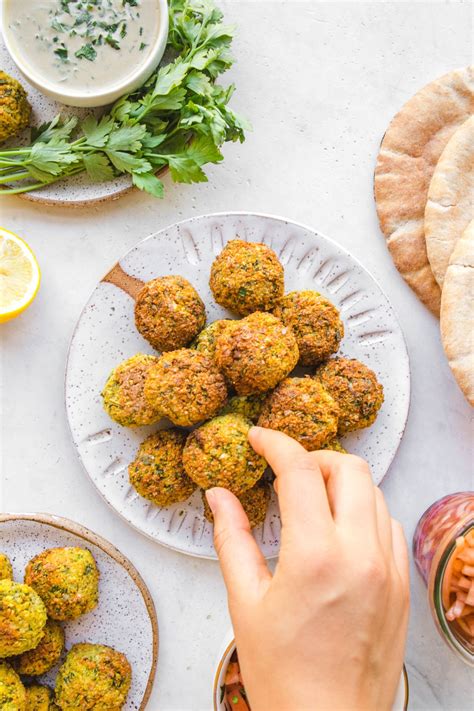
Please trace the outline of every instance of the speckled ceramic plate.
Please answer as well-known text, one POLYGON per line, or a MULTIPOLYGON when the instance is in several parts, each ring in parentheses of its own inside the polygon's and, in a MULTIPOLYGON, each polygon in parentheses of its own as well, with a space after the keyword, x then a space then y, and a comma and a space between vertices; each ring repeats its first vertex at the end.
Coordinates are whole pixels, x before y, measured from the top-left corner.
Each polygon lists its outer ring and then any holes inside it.
MULTIPOLYGON (((23 193, 19 196, 31 201, 51 205, 63 205, 73 207, 78 207, 115 199, 132 189, 132 184, 129 176, 121 176, 114 180, 101 183, 93 183, 84 175, 76 175, 52 185, 41 188, 30 193, 23 193)), ((0 33, 0 69, 17 79, 21 82, 28 94, 28 99, 32 107, 31 125, 38 126, 60 114, 64 117, 78 116, 80 120, 92 113, 99 115, 103 114, 103 109, 80 109, 63 105, 44 95, 29 83, 16 66, 8 52, 0 33)), ((8 148, 16 145, 29 143, 29 129, 19 136, 12 138, 3 145, 8 148)))
MULTIPOLYGON (((96 560, 100 573, 99 604, 94 610, 74 621, 64 623, 66 638, 66 649, 79 642, 89 642, 109 645, 125 653, 132 667, 132 684, 124 711, 136 711, 145 709, 152 689, 156 668, 158 648, 158 629, 155 608, 148 589, 134 566, 111 544, 85 528, 66 519, 46 514, 0 514, 0 550, 8 555, 12 562, 15 580, 22 582, 26 565, 31 558, 46 549, 53 547, 76 546, 88 548, 96 560)), ((53 687, 59 665, 38 680, 53 687)))
MULTIPOLYGON (((381 288, 357 260, 331 240, 306 227, 271 216, 233 213, 203 216, 173 225, 145 239, 123 257, 97 286, 80 317, 71 344, 66 377, 66 406, 74 442, 86 470, 100 492, 113 508, 135 527, 158 542, 188 554, 215 558, 211 526, 204 518, 198 491, 185 503, 161 509, 139 497, 128 483, 127 467, 134 457, 140 442, 153 428, 126 429, 114 423, 103 410, 100 393, 112 367, 138 352, 152 353, 151 348, 134 327, 134 296, 144 281, 165 274, 181 274, 195 286, 205 302, 209 321, 231 316, 214 302, 208 285, 211 263, 227 241, 238 234, 242 239, 267 243, 277 252, 285 268, 286 290, 315 289, 325 294, 340 310, 347 331, 341 346, 342 354, 360 359, 376 372, 385 389, 385 401, 376 423, 370 428, 349 435, 342 440, 348 450, 366 458, 371 466, 374 480, 379 483, 387 471, 402 437, 408 412, 410 384, 408 356, 402 332, 392 308, 381 288)), ((254 532, 266 557, 276 556, 279 547, 280 523, 277 505, 273 499, 264 525, 254 532)))

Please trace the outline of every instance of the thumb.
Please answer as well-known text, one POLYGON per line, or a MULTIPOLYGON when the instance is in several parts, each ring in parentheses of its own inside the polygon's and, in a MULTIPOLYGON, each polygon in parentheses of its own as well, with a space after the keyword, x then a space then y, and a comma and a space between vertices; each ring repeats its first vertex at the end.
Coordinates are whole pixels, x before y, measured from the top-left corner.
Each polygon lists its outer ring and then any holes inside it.
POLYGON ((235 602, 237 606, 243 605, 253 597, 258 598, 262 593, 262 587, 272 578, 264 558, 254 538, 251 533, 248 519, 238 498, 228 490, 223 488, 212 488, 206 492, 206 497, 214 517, 214 543, 221 567, 228 594, 229 600, 235 602))

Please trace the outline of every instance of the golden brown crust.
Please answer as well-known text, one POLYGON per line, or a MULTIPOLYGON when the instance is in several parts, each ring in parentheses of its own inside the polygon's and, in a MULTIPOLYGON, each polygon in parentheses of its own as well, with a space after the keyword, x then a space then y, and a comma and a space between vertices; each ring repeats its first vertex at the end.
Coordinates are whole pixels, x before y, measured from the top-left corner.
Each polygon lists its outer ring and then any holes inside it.
POLYGON ((329 360, 317 369, 315 377, 335 400, 339 407, 339 413, 338 434, 342 435, 351 431, 369 427, 375 420, 384 400, 383 387, 378 381, 375 373, 364 364, 355 359, 349 359, 342 357, 336 357, 329 360))
POLYGON ((453 249, 474 216, 473 202, 474 198, 474 115, 460 126, 450 139, 439 160, 430 183, 425 213, 425 235, 428 256, 433 273, 441 289, 453 249))
POLYGON ((287 294, 280 300, 273 312, 275 316, 292 329, 297 341, 300 356, 299 363, 306 366, 315 365, 330 356, 338 350, 340 342, 344 334, 344 326, 340 318, 338 309, 327 299, 316 291, 306 290, 304 291, 294 291, 287 294))
MULTIPOLYGON (((270 498, 270 488, 268 483, 260 480, 256 485, 242 494, 238 497, 249 520, 250 527, 253 528, 262 524, 265 520, 270 498)), ((204 490, 201 493, 204 510, 204 516, 210 523, 214 524, 214 518, 210 508, 204 490)))
POLYGON ((292 371, 298 362, 299 352, 295 337, 291 329, 270 313, 262 312, 254 312, 242 320, 230 322, 229 327, 217 338, 216 363, 230 383, 234 386, 239 395, 244 395, 267 391, 273 388, 292 371))
POLYGON ((444 348, 452 371, 460 387, 470 404, 474 406, 474 343, 472 322, 473 318, 474 290, 474 219, 465 231, 454 250, 445 276, 441 308, 441 334, 444 348))
POLYGON ((156 365, 152 368, 145 383, 145 397, 151 405, 172 421, 176 425, 185 427, 194 425, 201 421, 214 416, 226 402, 227 396, 227 390, 224 378, 212 360, 197 350, 181 349, 163 354, 156 365))
POLYGON ((266 467, 266 461, 254 451, 248 440, 248 433, 251 426, 251 422, 236 414, 228 414, 214 418, 192 432, 188 437, 183 453, 183 462, 186 474, 204 490, 216 486, 222 486, 239 495, 253 487, 262 476, 266 467))
POLYGON ((247 242, 239 239, 235 239, 228 242, 222 251, 214 261, 211 268, 210 286, 217 303, 240 315, 244 316, 256 311, 267 311, 272 309, 283 295, 284 291, 284 273, 283 268, 274 251, 263 243, 247 242))
POLYGON ((141 496, 159 506, 167 506, 187 499, 196 488, 194 482, 185 474, 182 459, 183 450, 187 435, 183 431, 172 428, 152 434, 141 443, 135 459, 128 467, 130 482, 141 496))
POLYGON ((204 327, 206 319, 204 304, 193 286, 185 279, 178 275, 170 275, 151 280, 145 284, 138 294, 135 306, 135 320, 137 329, 146 340, 155 348, 160 351, 169 351, 181 348, 189 344, 192 340, 204 327))
POLYGON ((463 68, 449 73, 427 85, 409 100, 391 122, 383 139, 376 166, 374 185, 376 205, 381 228, 385 236, 396 267, 418 296, 433 313, 438 314, 441 294, 428 262, 424 233, 424 213, 430 180, 441 153, 454 132, 474 112, 473 68, 463 68))
POLYGON ((288 378, 282 381, 265 402, 258 422, 259 426, 281 431, 295 439, 309 451, 319 450, 328 442, 334 439, 337 433, 339 409, 337 404, 320 383, 309 377, 303 378, 288 378))

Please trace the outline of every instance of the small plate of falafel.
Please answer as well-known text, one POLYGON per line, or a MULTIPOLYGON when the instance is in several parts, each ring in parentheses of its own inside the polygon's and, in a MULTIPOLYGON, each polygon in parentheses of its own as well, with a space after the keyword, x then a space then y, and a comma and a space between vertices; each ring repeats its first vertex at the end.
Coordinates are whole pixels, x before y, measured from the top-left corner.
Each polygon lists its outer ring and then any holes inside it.
POLYGON ((205 501, 205 489, 223 485, 239 497, 265 557, 278 555, 281 524, 271 473, 264 459, 253 451, 246 435, 253 424, 279 430, 298 440, 308 451, 327 449, 360 455, 369 462, 375 484, 381 482, 389 467, 403 435, 409 405, 410 381, 408 357, 403 335, 390 303, 378 284, 355 258, 331 240, 306 227, 275 217, 243 213, 227 213, 198 217, 171 226, 143 240, 117 263, 97 286, 80 317, 71 343, 66 376, 66 405, 73 439, 84 467, 104 498, 133 526, 160 543, 192 555, 214 558, 212 515, 205 501))
POLYGON ((0 514, 0 708, 13 711, 95 709, 99 711, 128 711, 145 709, 153 684, 157 660, 158 632, 155 608, 147 587, 134 566, 108 542, 79 525, 59 517, 42 514, 0 514))

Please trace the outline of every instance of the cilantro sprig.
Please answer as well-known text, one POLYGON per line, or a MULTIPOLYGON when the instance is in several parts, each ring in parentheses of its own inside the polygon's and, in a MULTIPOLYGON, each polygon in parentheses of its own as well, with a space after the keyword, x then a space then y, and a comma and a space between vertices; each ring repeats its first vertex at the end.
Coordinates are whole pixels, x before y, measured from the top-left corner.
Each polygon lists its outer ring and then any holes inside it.
POLYGON ((65 120, 59 116, 37 129, 32 129, 31 145, 0 151, 0 183, 4 188, 0 193, 13 194, 32 191, 85 171, 92 182, 104 182, 123 174, 129 174, 134 185, 156 197, 163 197, 164 185, 156 174, 167 166, 174 182, 188 183, 208 181, 202 167, 208 163, 218 163, 224 159, 220 149, 225 141, 244 141, 248 123, 230 108, 229 103, 235 86, 224 88, 215 80, 234 63, 230 51, 234 29, 223 23, 223 15, 211 0, 169 0, 170 29, 166 56, 174 58, 159 68, 140 89, 119 99, 105 115, 98 119, 91 115, 79 126, 76 117, 65 120))

